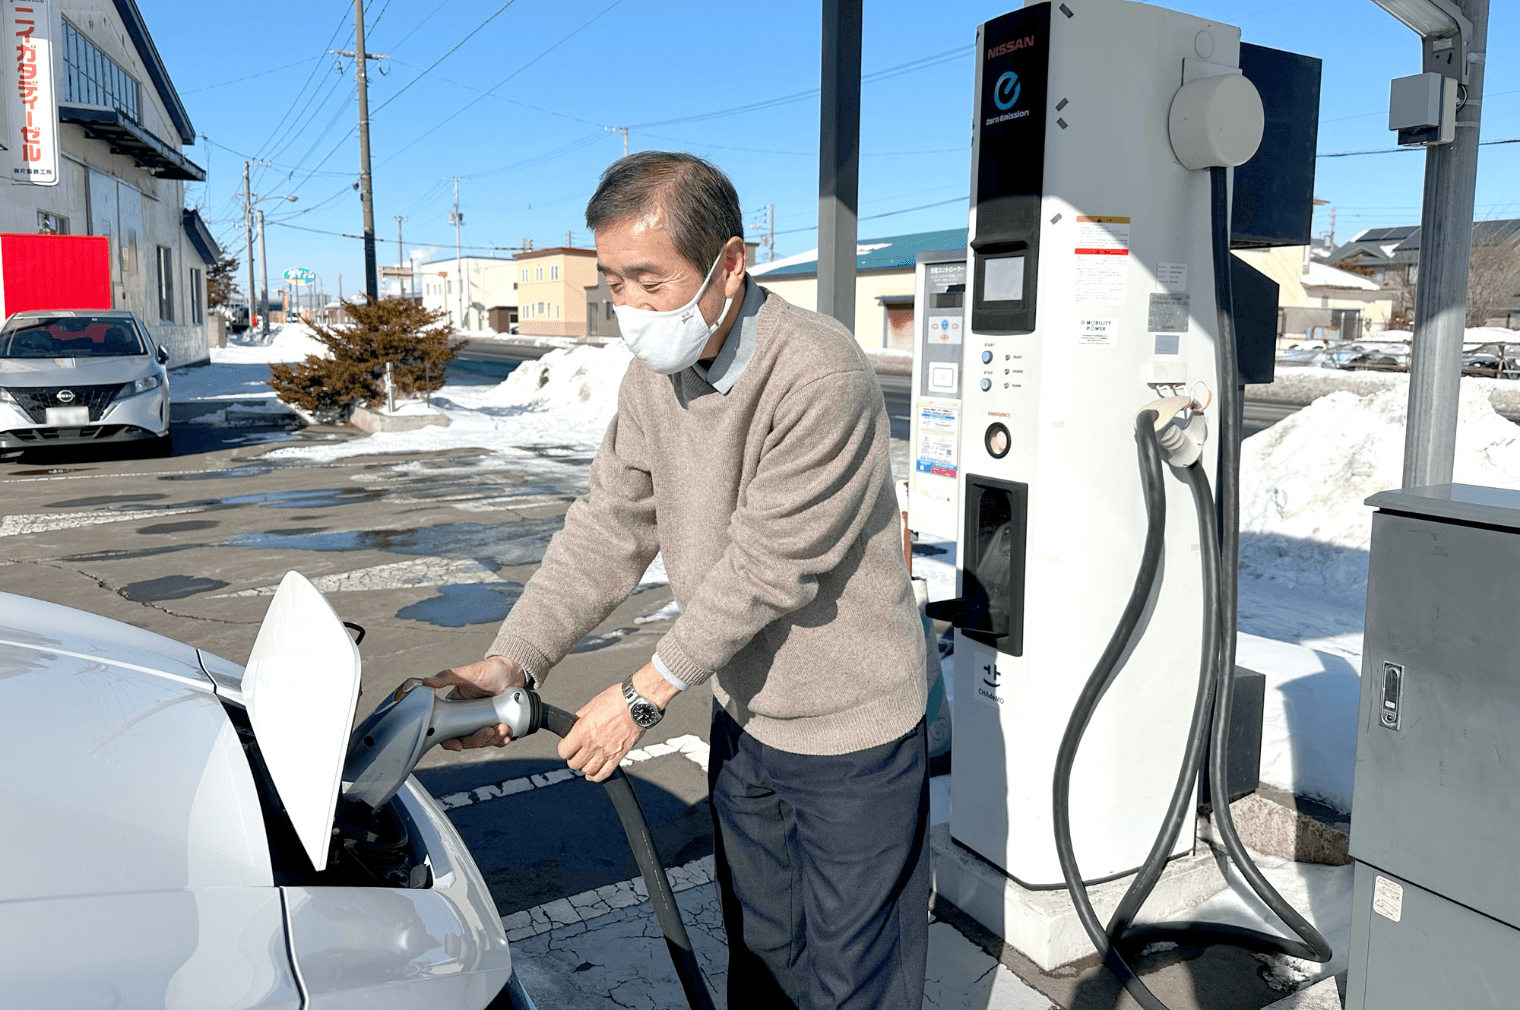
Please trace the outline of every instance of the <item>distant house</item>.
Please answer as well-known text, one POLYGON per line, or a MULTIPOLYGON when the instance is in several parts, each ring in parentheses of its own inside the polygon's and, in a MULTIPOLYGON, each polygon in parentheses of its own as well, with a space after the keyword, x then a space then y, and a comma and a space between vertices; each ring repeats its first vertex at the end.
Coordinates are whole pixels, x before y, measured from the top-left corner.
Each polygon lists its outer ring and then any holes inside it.
POLYGON ((519 333, 526 335, 555 336, 584 336, 587 332, 587 288, 596 286, 597 278, 595 250, 568 246, 526 251, 514 257, 513 268, 516 273, 519 313, 519 333))
MULTIPOLYGON (((857 245, 857 275, 854 335, 862 346, 912 350, 914 335, 914 300, 916 255, 920 251, 966 248, 968 229, 962 228, 858 240, 857 245)), ((750 272, 764 286, 800 307, 815 311, 817 303, 817 250, 750 267, 750 272)))
POLYGON ((1278 340, 1292 343, 1304 339, 1355 340, 1391 327, 1396 295, 1371 278, 1330 266, 1314 259, 1302 245, 1265 249, 1239 249, 1233 253, 1243 261, 1269 277, 1278 284, 1278 340))
MULTIPOLYGON (((1394 295, 1394 310, 1397 315, 1412 321, 1416 301, 1421 229, 1417 224, 1394 227, 1367 229, 1333 251, 1325 260, 1326 264, 1367 276, 1394 295)), ((1485 309, 1483 322, 1509 326, 1520 326, 1520 218, 1473 222, 1474 270, 1499 275, 1491 279, 1502 290, 1485 309)))
POLYGON ((423 308, 446 311, 449 323, 457 329, 479 331, 494 327, 493 322, 515 321, 518 302, 515 265, 512 259, 474 256, 440 256, 413 269, 412 289, 419 293, 423 308))

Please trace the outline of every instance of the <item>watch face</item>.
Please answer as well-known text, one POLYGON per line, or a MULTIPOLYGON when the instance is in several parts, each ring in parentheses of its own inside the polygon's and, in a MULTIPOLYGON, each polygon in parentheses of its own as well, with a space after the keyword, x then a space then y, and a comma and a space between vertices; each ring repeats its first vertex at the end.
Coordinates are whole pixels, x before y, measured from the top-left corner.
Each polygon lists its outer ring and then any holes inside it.
POLYGON ((642 727, 646 728, 655 724, 660 720, 662 713, 654 705, 641 700, 632 705, 630 711, 635 722, 642 727))

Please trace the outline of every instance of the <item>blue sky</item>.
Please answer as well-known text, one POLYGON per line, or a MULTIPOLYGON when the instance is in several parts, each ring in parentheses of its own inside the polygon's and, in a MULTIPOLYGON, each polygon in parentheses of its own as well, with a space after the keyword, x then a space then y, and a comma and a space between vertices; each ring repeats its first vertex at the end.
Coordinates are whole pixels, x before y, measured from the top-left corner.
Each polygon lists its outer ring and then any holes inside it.
MULTIPOLYGON (((396 262, 396 215, 405 215, 406 246, 453 251, 451 176, 459 176, 464 243, 481 254, 531 238, 537 246, 591 243, 580 215, 600 171, 621 153, 623 140, 603 127, 631 125, 631 149, 685 149, 711 158, 732 176, 752 226, 775 204, 778 256, 815 246, 818 118, 819 10, 816 0, 723 5, 682 0, 513 0, 368 0, 368 48, 394 57, 369 83, 379 262, 396 262)), ((221 240, 240 251, 241 164, 246 156, 274 162, 254 171, 255 194, 297 194, 298 202, 266 201, 270 285, 287 266, 310 266, 335 293, 341 271, 345 295, 362 287, 362 243, 325 232, 360 232, 353 64, 326 51, 352 48, 353 4, 344 0, 264 0, 258 6, 138 0, 201 139, 189 153, 211 176, 189 190, 221 240)), ((964 225, 973 65, 970 50, 977 24, 1014 7, 1009 2, 870 2, 864 13, 861 202, 862 238, 964 225)), ((1324 60, 1319 148, 1322 153, 1391 147, 1386 115, 1388 79, 1420 70, 1416 36, 1367 0, 1172 0, 1175 9, 1240 25, 1246 41, 1312 55, 1324 60)), ((1418 222, 1424 156, 1400 153, 1319 159, 1315 193, 1335 205, 1338 242, 1364 227, 1418 222)), ((1482 132, 1485 140, 1520 137, 1520 4, 1494 0, 1482 132)), ((1477 191, 1477 217, 1520 216, 1520 144, 1483 147, 1477 191)), ((1316 213, 1316 233, 1329 229, 1328 206, 1316 213)))

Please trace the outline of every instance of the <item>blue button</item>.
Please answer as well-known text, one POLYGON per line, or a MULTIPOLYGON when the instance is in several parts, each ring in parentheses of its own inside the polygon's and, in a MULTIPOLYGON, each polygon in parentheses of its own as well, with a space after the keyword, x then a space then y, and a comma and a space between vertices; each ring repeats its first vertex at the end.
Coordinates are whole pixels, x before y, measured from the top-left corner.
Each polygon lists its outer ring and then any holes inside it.
POLYGON ((989 350, 984 350, 981 355, 981 359, 983 363, 990 363, 993 359, 993 353, 989 350))
POLYGON ((990 390, 992 384, 991 379, 983 378, 980 383, 980 387, 982 391, 986 391, 990 390))

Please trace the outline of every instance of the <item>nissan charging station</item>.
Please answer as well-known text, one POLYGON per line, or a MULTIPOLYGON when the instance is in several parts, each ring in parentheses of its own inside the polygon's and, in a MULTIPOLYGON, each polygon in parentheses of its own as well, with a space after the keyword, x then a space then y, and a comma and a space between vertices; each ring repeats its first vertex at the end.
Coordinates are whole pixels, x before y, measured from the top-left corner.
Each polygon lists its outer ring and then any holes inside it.
MULTIPOLYGON (((1175 883, 1174 858, 1194 851, 1199 772, 1209 763, 1213 796, 1224 794, 1233 692, 1241 383, 1270 380, 1276 325, 1276 286, 1228 254, 1231 246, 1305 245, 1309 239, 1320 61, 1242 43, 1236 27, 1127 0, 1068 0, 1032 4, 979 26, 968 249, 919 257, 910 524, 957 541, 957 598, 931 604, 931 613, 955 625, 953 805, 948 833, 934 838, 938 892, 1048 969, 1098 950, 1144 1007, 1162 1007, 1126 966, 1124 950, 1150 940, 1208 937, 1201 924, 1131 929, 1140 902, 1175 883), (1087 891, 1107 881, 1124 892, 1110 921, 1099 923, 1087 891)), ((1249 946, 1328 961, 1328 945, 1255 871, 1221 803, 1214 811, 1223 845, 1266 903, 1298 936, 1235 935, 1249 946)), ((1208 897, 1192 877, 1170 891, 1175 914, 1208 897)))

